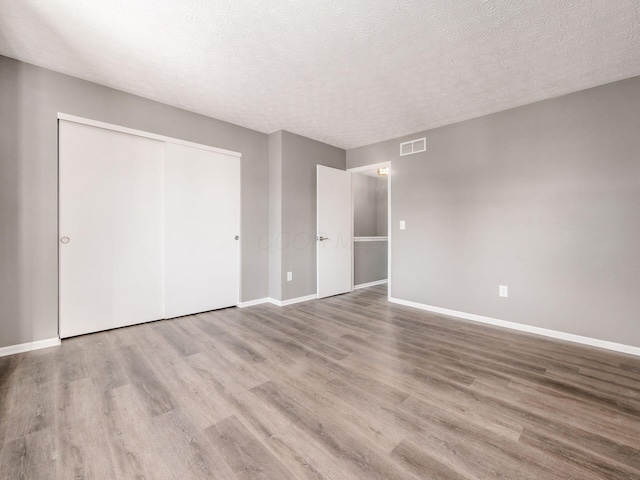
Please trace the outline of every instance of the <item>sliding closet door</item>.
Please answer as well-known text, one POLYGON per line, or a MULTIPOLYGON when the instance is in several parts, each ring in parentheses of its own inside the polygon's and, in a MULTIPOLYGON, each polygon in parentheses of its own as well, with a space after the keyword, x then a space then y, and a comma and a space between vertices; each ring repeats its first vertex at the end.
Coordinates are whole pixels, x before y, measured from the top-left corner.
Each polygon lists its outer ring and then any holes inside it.
POLYGON ((60 336, 66 337, 159 319, 163 318, 163 170, 164 142, 60 120, 59 136, 60 182, 59 258, 60 264, 60 336))
POLYGON ((240 222, 240 158, 191 147, 167 143, 165 157, 165 315, 169 318, 237 305, 239 300, 240 254, 239 244, 240 222))

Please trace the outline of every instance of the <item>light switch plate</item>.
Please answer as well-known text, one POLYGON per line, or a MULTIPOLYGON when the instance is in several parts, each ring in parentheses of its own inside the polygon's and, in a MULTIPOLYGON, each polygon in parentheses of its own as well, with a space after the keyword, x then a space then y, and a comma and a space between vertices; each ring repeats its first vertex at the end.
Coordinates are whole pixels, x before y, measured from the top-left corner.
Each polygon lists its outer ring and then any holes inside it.
POLYGON ((292 272, 287 272, 287 279, 288 283, 290 281, 292 281, 292 272))
POLYGON ((399 225, 400 230, 404 230, 406 229, 406 225, 405 221, 401 221, 400 220, 399 225))

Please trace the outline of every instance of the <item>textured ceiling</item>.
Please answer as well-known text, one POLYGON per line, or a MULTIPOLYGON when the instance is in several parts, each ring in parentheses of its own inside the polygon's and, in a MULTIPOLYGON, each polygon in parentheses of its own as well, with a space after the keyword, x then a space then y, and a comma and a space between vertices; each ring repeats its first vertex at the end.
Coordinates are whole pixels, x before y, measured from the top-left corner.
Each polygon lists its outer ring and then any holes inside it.
POLYGON ((363 145, 466 119, 640 74, 640 0, 349 0, 246 0, 0 0, 0 53, 21 60, 267 133, 283 129, 345 148, 363 145))

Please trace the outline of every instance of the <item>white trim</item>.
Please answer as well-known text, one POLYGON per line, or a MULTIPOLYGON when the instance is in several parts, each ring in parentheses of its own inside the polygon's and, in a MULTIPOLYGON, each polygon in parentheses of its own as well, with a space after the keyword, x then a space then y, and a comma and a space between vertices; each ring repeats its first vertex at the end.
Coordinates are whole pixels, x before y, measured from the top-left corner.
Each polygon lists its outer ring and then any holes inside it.
POLYGON ((269 297, 269 302, 275 305, 280 307, 287 306, 293 304, 307 301, 317 299, 317 294, 309 295, 281 301, 282 300, 277 300, 269 297))
POLYGON ((0 349, 0 357, 21 353, 60 345, 61 341, 59 337, 56 337, 48 339, 42 340, 20 344, 2 347, 0 349))
POLYGON ((382 162, 374 164, 366 165, 347 169, 346 171, 353 173, 360 173, 372 171, 377 169, 380 168, 390 167, 390 161, 386 161, 388 162, 382 162))
POLYGON ((57 117, 58 119, 119 132, 138 136, 162 141, 175 144, 209 151, 236 157, 241 157, 242 153, 196 143, 139 130, 103 122, 58 112, 57 117))
POLYGON ((389 297, 389 301, 393 303, 441 314, 460 318, 468 320, 497 326, 520 331, 567 341, 596 347, 637 356, 640 356, 640 347, 631 346, 608 341, 553 330, 529 325, 496 319, 489 317, 452 310, 389 297))
POLYGON ((392 227, 393 223, 392 214, 393 214, 392 209, 392 170, 391 162, 389 162, 389 173, 387 183, 388 207, 388 231, 387 254, 387 277, 388 281, 387 296, 390 301, 392 292, 391 286, 392 268, 392 227))
POLYGON ((367 237, 355 237, 353 238, 354 242, 367 242, 384 241, 388 241, 388 236, 371 236, 367 237))
POLYGON ((388 279, 382 279, 384 280, 375 281, 357 285, 354 286, 354 290, 356 290, 371 287, 388 283, 388 279))
POLYGON ((242 218, 242 193, 243 189, 242 184, 242 159, 240 155, 239 159, 238 172, 238 227, 238 268, 238 302, 241 303, 243 278, 243 260, 242 249, 244 234, 242 218))
POLYGON ((272 300, 268 297, 263 298, 244 302, 239 302, 237 306, 239 308, 244 308, 262 304, 267 303, 268 303, 272 300))
POLYGON ((351 280, 350 284, 352 293, 355 289, 355 234, 355 195, 354 180, 354 176, 353 172, 350 172, 351 186, 351 203, 350 207, 351 211, 351 229, 350 233, 353 240, 350 245, 351 251, 351 280))
POLYGON ((267 297, 250 301, 245 302, 241 302, 237 305, 239 309, 267 303, 270 303, 279 307, 282 307, 294 304, 311 300, 317 299, 317 294, 314 294, 305 296, 294 298, 286 300, 278 300, 273 298, 267 297))

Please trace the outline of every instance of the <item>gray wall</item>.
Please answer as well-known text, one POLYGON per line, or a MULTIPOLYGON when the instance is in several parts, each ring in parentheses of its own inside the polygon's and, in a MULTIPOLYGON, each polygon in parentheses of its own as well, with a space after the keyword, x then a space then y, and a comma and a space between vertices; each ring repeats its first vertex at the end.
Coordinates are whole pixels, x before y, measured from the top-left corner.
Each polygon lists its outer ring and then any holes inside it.
POLYGON ((0 190, 0 347, 39 340, 57 336, 58 319, 57 225, 57 111, 241 152, 242 156, 242 301, 265 297, 268 293, 268 140, 267 135, 40 68, 0 56, 0 190))
POLYGON ((352 181, 354 208, 354 236, 374 236, 378 235, 378 224, 377 179, 373 177, 361 174, 353 174, 352 181))
POLYGON ((377 241, 373 242, 354 242, 354 285, 358 285, 387 279, 387 271, 388 263, 387 259, 388 245, 387 241, 377 241))
POLYGON ((354 203, 354 236, 386 236, 388 229, 388 222, 387 213, 388 209, 387 186, 387 177, 374 177, 362 174, 353 174, 352 179, 354 203))
POLYGON ((383 177, 378 179, 376 185, 377 219, 377 235, 382 236, 388 236, 388 178, 383 177))
POLYGON ((640 95, 640 76, 585 91, 386 142, 348 151, 348 168, 392 159, 392 297, 640 347, 640 95), (399 142, 426 135, 427 152, 399 158, 399 142), (498 285, 509 285, 509 298, 498 297, 498 285), (406 230, 399 231, 398 220, 406 220, 406 230))
POLYGON ((282 299, 282 258, 281 251, 282 245, 281 241, 282 221, 282 130, 269 135, 269 143, 268 147, 269 155, 269 254, 269 297, 276 299, 282 299))
POLYGON ((280 237, 281 269, 280 273, 281 289, 281 297, 277 300, 286 300, 316 293, 316 164, 342 169, 346 167, 346 154, 345 150, 284 131, 281 136, 281 209, 281 232, 271 232, 272 238, 280 237), (290 270, 293 274, 293 281, 287 283, 285 274, 290 270))

